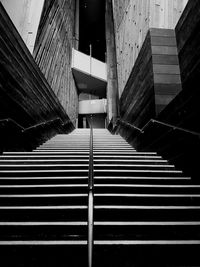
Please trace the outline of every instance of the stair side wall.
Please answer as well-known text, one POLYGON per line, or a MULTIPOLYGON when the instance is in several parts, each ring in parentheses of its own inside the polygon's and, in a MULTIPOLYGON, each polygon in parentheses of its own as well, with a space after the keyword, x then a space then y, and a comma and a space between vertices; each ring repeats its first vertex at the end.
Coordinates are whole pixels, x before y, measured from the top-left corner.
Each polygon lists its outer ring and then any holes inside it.
POLYGON ((75 0, 66 0, 62 1, 58 0, 45 0, 44 7, 39 27, 35 46, 33 55, 39 67, 68 115, 74 124, 75 126, 78 110, 78 95, 71 69, 72 52, 74 32, 75 16, 75 0))

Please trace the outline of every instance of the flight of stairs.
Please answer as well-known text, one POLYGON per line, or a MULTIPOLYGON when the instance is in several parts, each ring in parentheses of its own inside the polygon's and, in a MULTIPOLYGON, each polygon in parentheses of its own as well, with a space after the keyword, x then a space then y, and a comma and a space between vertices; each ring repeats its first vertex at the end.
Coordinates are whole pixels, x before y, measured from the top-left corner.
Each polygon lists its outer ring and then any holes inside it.
MULTIPOLYGON (((137 152, 118 135, 111 135, 106 129, 94 129, 94 260, 94 267, 101 266, 129 267, 136 266, 200 266, 195 250, 200 248, 200 186, 192 184, 190 177, 184 177, 181 171, 177 170, 155 153, 149 152, 137 152), (163 258, 160 262, 159 255, 163 258)), ((27 266, 31 267, 46 266, 87 266, 87 230, 88 180, 89 148, 90 129, 77 129, 68 135, 58 135, 42 145, 32 152, 6 152, 0 158, 0 247, 2 256, 6 263, 1 266, 27 266)))

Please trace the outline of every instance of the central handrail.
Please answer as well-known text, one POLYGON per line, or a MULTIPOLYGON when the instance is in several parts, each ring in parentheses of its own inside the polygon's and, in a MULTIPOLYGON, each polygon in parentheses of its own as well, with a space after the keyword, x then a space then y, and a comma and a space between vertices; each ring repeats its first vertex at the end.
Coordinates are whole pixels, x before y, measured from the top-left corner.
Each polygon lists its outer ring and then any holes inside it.
POLYGON ((92 267, 93 257, 93 242, 94 244, 93 237, 93 220, 94 202, 94 191, 93 193, 94 185, 94 179, 93 160, 93 131, 92 120, 92 116, 91 114, 90 121, 90 145, 89 164, 89 168, 88 192, 88 267, 92 267))
POLYGON ((91 114, 90 121, 90 147, 89 162, 89 189, 93 189, 93 131, 92 120, 92 116, 91 114))

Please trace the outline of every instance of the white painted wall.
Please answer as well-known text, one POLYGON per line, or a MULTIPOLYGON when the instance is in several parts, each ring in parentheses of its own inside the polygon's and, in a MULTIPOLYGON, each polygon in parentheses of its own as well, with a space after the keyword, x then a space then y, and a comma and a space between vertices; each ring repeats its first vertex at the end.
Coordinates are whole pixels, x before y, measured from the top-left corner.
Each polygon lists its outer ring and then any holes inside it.
POLYGON ((44 0, 0 0, 7 12, 14 24, 18 31, 28 48, 31 53, 33 52, 35 42, 38 28, 44 3, 44 0))
POLYGON ((94 58, 91 58, 91 75, 98 78, 99 77, 104 80, 106 81, 107 79, 107 64, 100 61, 94 58))
POLYGON ((73 68, 87 74, 92 75, 92 76, 102 80, 107 81, 107 64, 85 54, 75 49, 73 49, 72 54, 72 68, 73 68))
POLYGON ((99 99, 95 100, 88 100, 80 101, 79 104, 79 114, 97 114, 106 113, 107 111, 107 100, 105 99, 99 99))

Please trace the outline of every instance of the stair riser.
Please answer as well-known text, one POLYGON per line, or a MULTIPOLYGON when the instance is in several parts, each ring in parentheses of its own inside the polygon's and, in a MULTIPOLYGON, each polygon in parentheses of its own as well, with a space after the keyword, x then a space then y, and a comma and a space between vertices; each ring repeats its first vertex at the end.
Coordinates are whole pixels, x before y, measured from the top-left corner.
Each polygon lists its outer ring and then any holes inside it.
POLYGON ((161 226, 155 225, 157 226, 130 226, 124 225, 126 226, 120 225, 122 226, 94 226, 94 240, 192 240, 190 239, 196 240, 200 240, 200 226, 198 225, 187 226, 181 225, 175 226, 173 225, 169 226, 165 225, 161 226))
POLYGON ((3 240, 41 240, 39 241, 44 240, 72 240, 72 236, 74 240, 87 240, 87 225, 83 226, 61 226, 63 225, 55 226, 46 226, 0 226, 1 235, 0 237, 0 241, 3 240))
POLYGON ((95 205, 128 205, 126 206, 135 205, 150 205, 155 206, 153 205, 164 206, 185 206, 200 206, 200 197, 167 197, 169 196, 164 197, 156 196, 148 197, 142 196, 144 197, 138 196, 133 197, 113 196, 108 196, 102 197, 94 196, 94 201, 95 205))
POLYGON ((17 210, 13 209, 9 210, 1 210, 0 208, 0 221, 8 221, 6 222, 13 221, 21 221, 28 222, 33 221, 31 222, 38 221, 87 221, 87 208, 81 209, 51 209, 44 209, 46 208, 40 209, 31 209, 33 210, 26 208, 28 209, 21 210, 17 210))
POLYGON ((200 210, 192 209, 173 209, 173 210, 169 208, 167 209, 134 209, 99 209, 95 208, 94 215, 94 221, 150 221, 184 221, 199 221, 200 219, 200 210))
POLYGON ((145 177, 143 176, 150 177, 151 179, 152 175, 154 177, 182 177, 182 174, 178 172, 174 172, 169 170, 153 170, 149 169, 145 170, 128 170, 118 169, 112 170, 106 169, 108 170, 103 170, 99 169, 101 170, 96 170, 95 169, 94 174, 96 177, 100 176, 104 176, 109 178, 109 176, 124 177, 122 176, 131 177, 145 177))
MULTIPOLYGON (((6 170, 10 171, 17 170, 15 171, 24 170, 44 170, 48 169, 49 171, 53 170, 57 170, 59 171, 63 170, 82 169, 87 169, 89 168, 88 163, 83 164, 83 162, 80 164, 52 164, 31 164, 22 164, 24 165, 19 164, 11 165, 13 164, 5 165, 1 165, 0 168, 0 173, 6 170)), ((175 168, 167 165, 156 165, 158 164, 152 165, 145 164, 139 165, 138 164, 132 165, 128 164, 120 165, 113 165, 109 166, 109 164, 95 164, 94 167, 94 171, 102 170, 109 170, 110 173, 114 167, 116 171, 117 170, 122 170, 129 171, 134 170, 132 171, 138 170, 142 170, 140 171, 147 170, 167 170, 171 171, 175 168)))
MULTIPOLYGON (((134 184, 124 185, 112 185, 106 186, 105 184, 100 187, 99 185, 95 185, 94 190, 95 194, 113 194, 111 193, 118 194, 175 194, 179 195, 184 194, 191 195, 200 195, 200 188, 192 188, 184 187, 186 188, 166 187, 156 187, 150 186, 152 187, 138 186, 134 184)), ((83 193, 87 193, 88 189, 88 185, 86 184, 81 186, 74 184, 75 185, 59 184, 38 184, 30 185, 21 185, 15 186, 11 185, 3 186, 0 185, 0 195, 5 194, 52 194, 56 193, 60 194, 83 193)))
POLYGON ((0 200, 1 206, 25 206, 40 206, 51 205, 49 206, 56 205, 71 205, 69 206, 78 205, 86 205, 87 207, 87 200, 88 202, 87 196, 83 197, 21 197, 17 197, 1 198, 0 200))
MULTIPOLYGON (((34 161, 46 161, 50 160, 51 162, 55 160, 55 161, 74 160, 85 159, 83 160, 89 159, 89 154, 77 155, 71 155, 67 153, 65 156, 65 154, 55 155, 48 154, 44 155, 29 155, 7 156, 3 156, 2 155, 0 163, 7 162, 34 161)), ((158 157, 150 156, 138 156, 126 155, 122 156, 118 155, 94 155, 94 160, 102 160, 100 161, 109 160, 114 162, 117 161, 121 161, 121 159, 124 163, 126 160, 129 161, 135 161, 142 162, 149 161, 153 162, 155 161, 160 163, 161 159, 158 155, 158 157)))
MULTIPOLYGON (((68 187, 63 185, 59 186, 60 185, 56 184, 55 185, 40 187, 40 185, 30 188, 27 186, 28 187, 16 188, 13 187, 9 188, 1 188, 0 186, 0 195, 13 194, 71 194, 75 193, 76 194, 80 194, 82 193, 87 194, 88 190, 88 185, 73 187, 68 186, 68 187)), ((1 200, 1 195, 0 198, 1 200)))
MULTIPOLYGON (((33 185, 37 184, 41 185, 52 184, 65 184, 67 185, 72 183, 77 184, 83 184, 88 185, 88 177, 86 177, 82 176, 82 179, 75 176, 73 177, 64 177, 66 176, 60 177, 53 177, 55 176, 49 177, 36 177, 26 177, 28 176, 22 177, 18 177, 14 176, 16 177, 4 177, 0 179, 0 185, 33 185)), ((123 178, 118 177, 118 178, 107 177, 101 178, 95 178, 95 184, 97 185, 106 184, 110 184, 112 183, 118 185, 120 184, 133 185, 133 184, 138 185, 143 184, 141 185, 149 184, 149 183, 153 185, 187 185, 191 181, 188 179, 184 179, 181 177, 178 178, 174 177, 163 178, 159 177, 151 178, 153 177, 142 177, 141 175, 141 178, 133 178, 131 177, 123 178)), ((107 189, 105 187, 105 193, 107 189)))
POLYGON ((151 187, 145 187, 145 183, 144 186, 136 186, 135 184, 131 184, 124 186, 125 187, 118 185, 120 186, 113 185, 107 186, 103 185, 102 187, 95 185, 94 190, 95 193, 97 194, 101 193, 102 194, 110 193, 127 194, 172 194, 179 194, 177 195, 184 194, 199 194, 200 196, 200 188, 194 188, 196 187, 191 188, 185 187, 166 187, 162 187, 162 185, 159 185, 159 187, 151 185, 151 187))
MULTIPOLYGON (((0 163, 0 168, 6 165, 10 165, 12 167, 13 164, 18 165, 22 165, 23 163, 23 166, 28 165, 45 165, 43 164, 52 165, 64 165, 85 164, 89 165, 89 158, 85 158, 79 159, 75 158, 73 159, 65 159, 61 160, 57 159, 45 159, 37 160, 39 159, 31 160, 26 159, 22 160, 18 159, 14 160, 1 160, 0 163)), ((167 167, 167 162, 163 161, 153 160, 118 160, 98 159, 94 159, 94 164, 97 165, 107 164, 116 165, 122 164, 128 166, 126 165, 130 165, 134 167, 134 165, 166 165, 167 167)))
POLYGON ((4 177, 0 179, 0 185, 32 185, 39 184, 37 185, 54 184, 58 184, 58 183, 67 185, 72 183, 79 184, 83 184, 87 186, 88 184, 88 177, 83 176, 82 179, 79 177, 73 176, 75 177, 57 177, 51 176, 53 177, 46 176, 48 177, 37 177, 39 176, 33 177, 26 177, 28 176, 22 177, 18 177, 14 176, 16 177, 4 177))

